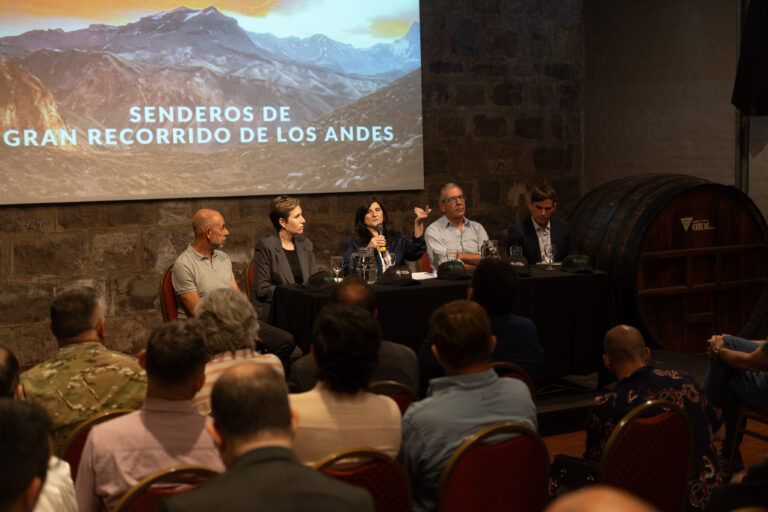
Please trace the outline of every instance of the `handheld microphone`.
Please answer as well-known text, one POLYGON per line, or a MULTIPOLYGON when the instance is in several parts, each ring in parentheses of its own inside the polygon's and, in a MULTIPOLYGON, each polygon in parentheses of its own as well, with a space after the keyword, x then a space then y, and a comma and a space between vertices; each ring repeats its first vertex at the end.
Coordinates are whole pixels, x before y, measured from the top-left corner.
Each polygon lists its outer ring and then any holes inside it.
MULTIPOLYGON (((383 223, 380 223, 377 227, 377 231, 379 236, 383 236, 384 232, 383 223)), ((382 246, 378 248, 379 252, 384 252, 388 251, 386 246, 382 246)))

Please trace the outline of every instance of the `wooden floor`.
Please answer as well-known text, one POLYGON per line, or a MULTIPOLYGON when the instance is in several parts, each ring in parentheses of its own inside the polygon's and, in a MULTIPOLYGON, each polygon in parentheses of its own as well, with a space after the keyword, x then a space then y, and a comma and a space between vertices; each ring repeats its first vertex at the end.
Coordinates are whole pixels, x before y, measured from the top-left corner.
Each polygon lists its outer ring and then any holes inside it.
MULTIPOLYGON (((565 454, 577 457, 582 457, 585 447, 586 434, 584 430, 571 433, 548 436, 543 438, 549 452, 552 461, 555 454, 565 454)), ((741 451, 745 467, 761 462, 768 453, 768 443, 750 436, 745 436, 741 446, 741 451)), ((747 428, 768 435, 768 425, 757 423, 749 420, 747 428)))

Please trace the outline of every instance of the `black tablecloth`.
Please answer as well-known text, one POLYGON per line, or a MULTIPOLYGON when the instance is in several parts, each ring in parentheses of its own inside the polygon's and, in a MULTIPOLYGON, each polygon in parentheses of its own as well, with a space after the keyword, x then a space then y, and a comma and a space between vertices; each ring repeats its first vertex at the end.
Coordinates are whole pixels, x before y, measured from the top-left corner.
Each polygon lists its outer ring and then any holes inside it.
MULTIPOLYGON (((537 326, 539 337, 547 356, 546 375, 551 378, 572 374, 584 374, 597 371, 601 363, 602 339, 606 331, 616 323, 616 315, 607 276, 603 271, 590 274, 574 274, 561 271, 532 268, 533 276, 520 279, 514 313, 531 318, 537 326)), ((470 281, 451 281, 431 279, 414 286, 373 285, 384 339, 405 344, 417 351, 427 332, 429 317, 439 306, 452 300, 465 298, 470 281)), ((275 290, 272 308, 272 321, 276 326, 293 333, 297 344, 307 353, 309 346, 313 320, 319 311, 328 301, 331 290, 311 291, 296 285, 280 285, 275 290)))

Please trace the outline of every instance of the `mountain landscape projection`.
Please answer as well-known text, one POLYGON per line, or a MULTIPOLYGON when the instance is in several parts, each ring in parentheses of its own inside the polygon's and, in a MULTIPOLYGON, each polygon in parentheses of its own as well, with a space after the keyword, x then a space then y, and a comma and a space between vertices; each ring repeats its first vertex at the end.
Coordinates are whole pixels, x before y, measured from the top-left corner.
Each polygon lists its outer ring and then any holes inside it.
POLYGON ((53 27, 0 38, 0 204, 42 203, 161 198, 418 189, 423 187, 420 38, 418 21, 399 39, 361 49, 320 34, 304 38, 250 32, 214 7, 198 10, 181 7, 122 25, 93 24, 83 29, 66 31, 53 27))

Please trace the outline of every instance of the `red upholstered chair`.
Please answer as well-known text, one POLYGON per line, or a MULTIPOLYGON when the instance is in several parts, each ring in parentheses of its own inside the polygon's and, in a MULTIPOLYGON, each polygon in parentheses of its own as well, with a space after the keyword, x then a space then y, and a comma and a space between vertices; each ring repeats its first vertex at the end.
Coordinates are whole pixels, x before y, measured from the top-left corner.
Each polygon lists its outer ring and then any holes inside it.
POLYGON ((194 489, 206 480, 220 473, 212 469, 203 466, 185 465, 160 471, 144 478, 133 487, 120 499, 113 512, 154 512, 161 500, 169 496, 194 489))
POLYGON ((443 512, 461 512, 472 510, 487 512, 504 511, 529 512, 540 512, 546 504, 549 476, 549 456, 546 446, 536 432, 519 423, 506 422, 492 425, 479 431, 461 444, 444 468, 439 482, 437 510, 443 512), (493 439, 501 436, 503 440, 491 445, 493 439), (506 438, 511 435, 515 435, 510 439, 506 438))
POLYGON ((83 421, 75 427, 62 442, 59 452, 61 454, 61 458, 69 463, 71 472, 72 480, 76 478, 82 453, 89 432, 95 425, 133 411, 130 409, 114 409, 93 416, 83 421))
POLYGON ((424 272, 433 272, 432 268, 428 253, 429 252, 425 251, 422 256, 420 260, 421 271, 424 272))
POLYGON ((489 366, 495 369, 500 376, 507 378, 514 378, 523 381, 529 389, 532 399, 536 399, 536 388, 533 380, 525 369, 514 363, 502 361, 498 361, 494 362, 491 362, 489 366))
POLYGON ((632 410, 621 420, 608 439, 599 467, 598 482, 621 488, 635 494, 663 512, 683 512, 686 503, 691 459, 693 450, 693 436, 688 416, 680 407, 662 400, 650 400, 632 410))
POLYGON ((403 467, 395 460, 383 452, 367 448, 357 448, 341 451, 327 456, 315 463, 314 468, 321 471, 327 475, 353 485, 365 488, 371 493, 376 507, 376 512, 399 512, 411 510, 412 496, 409 479, 403 467))
POLYGON ((378 394, 382 394, 391 397, 397 404, 403 416, 409 406, 414 402, 419 400, 417 394, 410 388, 404 384, 393 380, 372 381, 368 387, 368 391, 378 394))
POLYGON ((733 445, 729 457, 728 465, 726 469, 726 474, 731 476, 738 447, 744 435, 752 436, 768 443, 768 436, 756 431, 747 429, 747 422, 749 420, 768 425, 768 413, 747 405, 740 405, 740 413, 736 425, 734 437, 737 441, 733 445))
POLYGON ((164 322, 169 322, 178 318, 178 309, 177 301, 172 282, 172 265, 164 273, 161 281, 160 290, 160 302, 161 310, 164 322))

